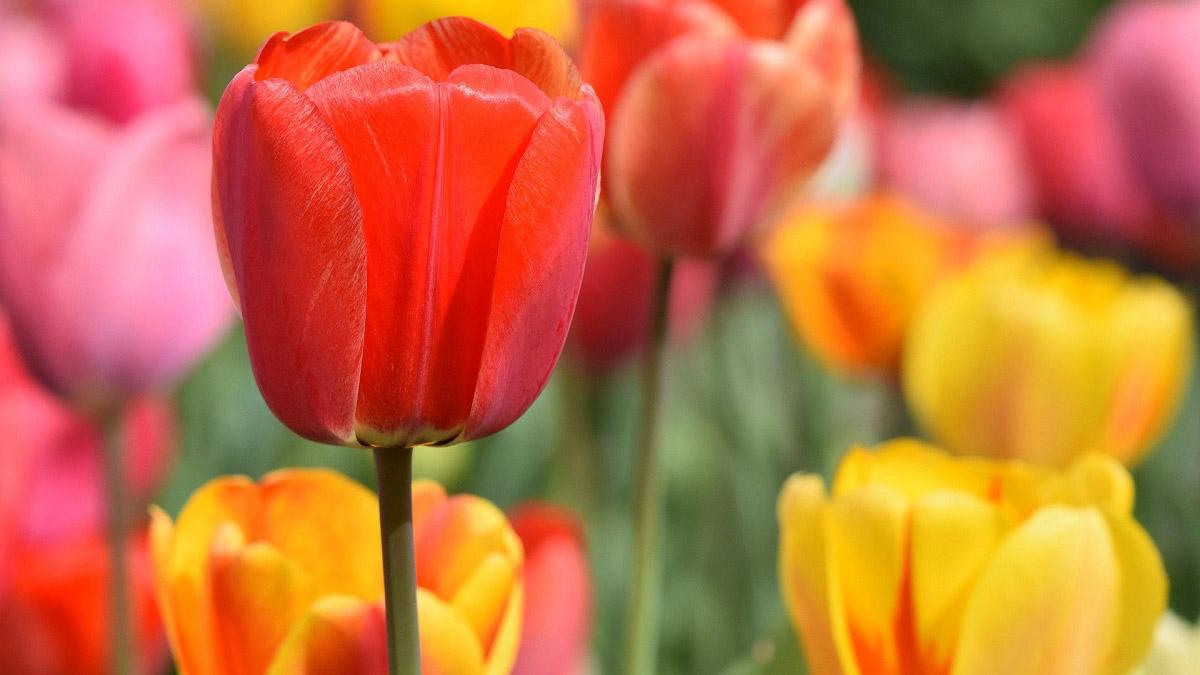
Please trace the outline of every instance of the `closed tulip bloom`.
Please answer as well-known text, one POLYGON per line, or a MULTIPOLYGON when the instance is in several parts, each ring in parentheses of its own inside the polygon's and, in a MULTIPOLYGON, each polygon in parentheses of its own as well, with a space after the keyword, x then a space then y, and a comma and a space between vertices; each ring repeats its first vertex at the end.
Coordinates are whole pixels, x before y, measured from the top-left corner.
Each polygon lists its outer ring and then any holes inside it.
POLYGON ((1084 452, 1106 453, 1128 464, 1137 462, 1158 439, 1177 412, 1188 379, 1193 349, 1192 312, 1179 291, 1155 277, 1133 277, 1113 263, 1085 260, 1044 247, 1029 247, 986 256, 976 267, 942 285, 920 310, 911 330, 904 358, 904 392, 920 424, 949 449, 960 453, 1019 459, 1062 467, 1084 452))
POLYGON ((900 103, 885 111, 880 121, 878 159, 880 180, 885 186, 900 192, 920 205, 964 224, 984 229, 999 227, 1027 220, 1034 212, 1033 195, 1015 128, 996 108, 987 103, 961 104, 938 100, 914 100, 900 103), (987 181, 978 180, 980 175, 989 176, 987 181))
POLYGON ((762 255, 786 313, 805 345, 821 360, 836 370, 898 374, 902 344, 916 307, 937 283, 969 261, 986 239, 954 227, 895 195, 879 194, 853 204, 808 206, 785 218, 765 242, 762 255))
POLYGON ((0 106, 0 292, 18 343, 34 373, 56 393, 86 408, 102 408, 128 397, 168 386, 225 331, 232 313, 212 242, 208 187, 210 170, 208 116, 202 102, 191 100, 151 110, 122 128, 45 101, 5 100, 0 106))
POLYGON ((524 547, 526 559, 525 572, 526 598, 521 640, 516 663, 512 671, 514 675, 581 675, 586 671, 593 607, 591 578, 581 523, 572 513, 541 503, 528 502, 519 506, 511 515, 512 524, 524 547))
POLYGON ((1127 472, 1112 458, 1091 454, 1060 473, 1015 462, 955 458, 917 441, 904 439, 889 442, 872 451, 855 449, 843 460, 828 494, 820 476, 795 474, 784 486, 778 504, 781 544, 778 570, 785 602, 814 675, 884 674, 1023 675, 1125 675, 1144 658, 1166 601, 1166 576, 1154 543, 1132 517, 1133 483, 1127 472))
POLYGON ((1195 48, 1195 37, 1200 28, 1200 1, 1171 2, 1153 0, 1148 2, 1126 3, 1118 8, 1102 23, 1088 48, 1088 55, 1096 72, 1104 101, 1117 122, 1128 157, 1152 195, 1188 221, 1195 222, 1200 216, 1200 55, 1195 48))
POLYGON ((655 0, 600 0, 585 15, 580 61, 585 77, 595 85, 610 119, 605 192, 619 227, 660 255, 714 256, 728 253, 775 210, 794 198, 828 153, 857 86, 858 54, 852 16, 840 0, 816 0, 792 7, 785 25, 766 38, 759 27, 739 25, 737 18, 711 3, 655 0))
POLYGON ((268 406, 299 435, 322 442, 390 446, 451 443, 491 434, 518 418, 541 391, 560 353, 578 296, 597 189, 603 122, 598 102, 561 48, 542 32, 521 29, 511 41, 471 19, 445 19, 425 26, 396 43, 377 45, 348 23, 325 23, 291 36, 278 33, 230 84, 216 113, 214 185, 217 238, 233 293, 240 304, 254 373, 268 406))
MULTIPOLYGON (((151 537, 157 594, 180 675, 298 675, 318 673, 386 673, 387 660, 377 499, 370 492, 344 477, 326 470, 286 470, 271 473, 259 485, 243 478, 218 478, 194 493, 174 523, 162 511, 154 510, 151 537)), ((423 672, 490 675, 509 672, 515 658, 520 629, 523 593, 521 544, 501 512, 489 503, 472 496, 447 497, 438 485, 420 481, 412 486, 423 672)))

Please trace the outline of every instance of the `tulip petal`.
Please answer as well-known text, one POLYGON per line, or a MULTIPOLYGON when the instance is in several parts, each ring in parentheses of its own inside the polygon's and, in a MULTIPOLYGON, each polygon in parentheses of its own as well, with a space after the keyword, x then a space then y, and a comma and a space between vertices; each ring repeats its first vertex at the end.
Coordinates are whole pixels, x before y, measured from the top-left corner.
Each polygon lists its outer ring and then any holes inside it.
POLYGON ((517 572, 514 561, 500 553, 488 553, 470 576, 458 589, 449 605, 470 624, 484 646, 490 645, 508 607, 517 572))
POLYGON ((213 543, 211 578, 212 605, 218 619, 215 623, 217 640, 213 646, 224 653, 224 673, 228 675, 259 675, 266 671, 280 645, 314 598, 314 589, 303 569, 266 542, 246 545, 244 533, 233 525, 220 528, 213 543))
POLYGON ((786 42, 812 62, 821 74, 833 96, 838 118, 844 118, 856 103, 860 92, 859 80, 861 61, 858 37, 853 14, 844 0, 806 0, 803 7, 794 17, 787 31, 786 42))
POLYGON ((614 209, 624 225, 662 252, 708 257, 728 250, 783 204, 817 168, 832 146, 836 129, 833 103, 824 81, 807 60, 778 43, 734 41, 721 44, 697 35, 676 39, 649 58, 630 79, 612 117, 608 185, 614 209))
POLYGON ((828 557, 825 524, 828 509, 824 486, 819 476, 798 475, 789 478, 782 491, 778 505, 778 516, 781 532, 779 563, 780 584, 792 622, 802 638, 807 662, 815 675, 839 675, 843 674, 830 622, 829 581, 827 570, 828 557))
POLYGON ((317 594, 345 594, 372 601, 383 596, 382 559, 379 532, 379 515, 376 497, 366 488, 336 472, 325 470, 281 470, 265 476, 261 484, 262 505, 257 536, 273 545, 282 555, 298 564, 307 573, 317 594))
POLYGON ((490 502, 468 495, 461 495, 450 498, 437 507, 414 533, 416 548, 416 571, 418 585, 447 600, 453 599, 459 588, 468 581, 482 562, 492 553, 500 553, 517 562, 523 559, 522 548, 503 513, 490 502))
POLYGON ((1038 511, 1004 541, 979 580, 963 619, 962 631, 953 671, 954 675, 980 675, 1021 673, 1029 675, 1091 675, 1104 672, 1107 649, 1097 647, 1111 644, 1116 629, 1121 573, 1108 523, 1098 511, 1051 505, 1038 511))
POLYGON ((259 81, 272 78, 288 81, 299 91, 303 91, 331 74, 374 61, 381 57, 380 49, 372 42, 354 25, 348 22, 335 21, 318 24, 292 35, 285 33, 275 33, 263 46, 256 60, 258 67, 253 77, 259 81))
POLYGON ((214 138, 214 207, 218 241, 235 282, 245 321, 247 343, 259 388, 275 415, 298 434, 318 442, 347 443, 353 440, 354 413, 363 348, 367 283, 363 217, 344 155, 331 129, 308 99, 287 82, 272 79, 254 83, 254 68, 249 66, 231 82, 218 109, 214 138))
POLYGON ((484 671, 484 658, 483 647, 467 622, 446 605, 436 594, 418 587, 417 594, 421 641, 422 675, 482 675, 484 671))
POLYGON ((1156 622, 1166 609, 1168 579, 1157 549, 1147 533, 1132 519, 1108 513, 1106 517, 1121 574, 1114 638, 1102 675, 1123 675, 1130 672, 1145 656, 1153 642, 1156 622))
POLYGON ((515 169, 505 204, 497 251, 488 324, 475 394, 461 440, 478 439, 508 426, 528 408, 542 390, 562 350, 579 293, 599 185, 600 157, 603 144, 603 118, 595 99, 579 103, 560 98, 540 119, 515 169))
MULTIPOLYGON (((382 603, 366 602, 357 598, 333 595, 317 601, 293 629, 279 650, 269 670, 263 671, 269 675, 382 675, 387 674, 386 620, 382 603)), ((425 627, 422 623, 422 636, 425 627)))
MULTIPOLYGON (((585 660, 589 641, 592 610, 592 585, 586 556, 579 542, 568 535, 554 533, 533 546, 524 536, 527 560, 525 571, 525 608, 521 623, 521 640, 512 674, 517 675, 574 675, 581 672, 581 665, 585 660)), ((501 649, 501 635, 493 644, 493 656, 501 649)))
POLYGON ((408 66, 383 61, 325 78, 309 92, 333 128, 346 155, 364 215, 368 284, 366 335, 357 413, 357 435, 363 442, 383 446, 446 442, 458 436, 471 404, 487 324, 479 320, 489 312, 497 247, 508 208, 504 201, 519 156, 548 100, 536 87, 514 73, 485 66, 467 66, 454 71, 445 83, 435 83, 408 66), (361 91, 382 92, 367 102, 361 91))

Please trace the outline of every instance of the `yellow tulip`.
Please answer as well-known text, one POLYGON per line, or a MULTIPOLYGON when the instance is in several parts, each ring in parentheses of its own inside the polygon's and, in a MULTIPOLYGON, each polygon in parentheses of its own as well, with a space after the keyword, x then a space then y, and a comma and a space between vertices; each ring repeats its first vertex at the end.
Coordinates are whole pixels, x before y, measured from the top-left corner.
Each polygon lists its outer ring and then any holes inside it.
POLYGON ((917 305, 938 282, 970 260, 987 239, 955 228, 896 196, 878 195, 853 204, 810 206, 787 217, 765 242, 764 259, 785 310, 803 343, 830 368, 853 372, 878 371, 894 375, 898 370, 904 336, 917 305))
MULTIPOLYGON (((335 473, 322 470, 286 470, 269 474, 259 485, 240 477, 218 478, 195 492, 174 523, 158 508, 152 512, 151 542, 157 595, 180 675, 290 675, 374 672, 386 663, 382 571, 377 500, 368 490, 335 473)), ((498 675, 509 672, 515 659, 523 604, 523 554, 519 540, 500 511, 490 503, 472 496, 447 497, 438 484, 419 481, 412 486, 423 671, 440 675, 498 675)))
POLYGON ((453 15, 470 17, 488 24, 509 36, 517 28, 528 27, 541 29, 561 40, 569 39, 575 27, 574 0, 359 0, 358 12, 368 33, 377 40, 392 40, 433 19, 453 15))
POLYGON ((279 31, 295 32, 308 26, 330 19, 344 18, 346 0, 198 0, 202 13, 219 41, 232 47, 242 57, 232 59, 240 64, 248 56, 252 56, 270 36, 279 31))
POLYGON ((1090 454, 1062 473, 1014 462, 955 458, 918 441, 902 439, 885 444, 874 451, 854 449, 842 463, 829 496, 819 476, 795 475, 784 486, 778 505, 781 532, 780 579, 786 603, 814 675, 1125 675, 1144 657, 1166 600, 1166 576, 1154 544, 1130 515, 1134 489, 1128 473, 1112 458, 1090 454))
POLYGON ((1130 464, 1139 460, 1158 440, 1179 407, 1190 368, 1193 346, 1191 310, 1182 295, 1167 283, 1152 277, 1132 277, 1114 263, 1085 260, 1041 245, 989 254, 969 271, 940 287, 914 318, 904 357, 904 390, 920 424, 950 450, 961 453, 1021 459, 1061 467, 1083 452, 1103 452, 1130 464))

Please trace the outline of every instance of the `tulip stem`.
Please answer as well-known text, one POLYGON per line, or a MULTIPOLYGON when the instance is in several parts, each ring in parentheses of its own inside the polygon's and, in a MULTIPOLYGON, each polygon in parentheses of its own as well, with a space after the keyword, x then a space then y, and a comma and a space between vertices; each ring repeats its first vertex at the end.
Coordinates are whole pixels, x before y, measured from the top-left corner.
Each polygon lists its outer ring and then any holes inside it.
POLYGON ((661 580, 660 535, 662 516, 662 490, 657 443, 663 381, 663 364, 666 341, 668 305, 667 299, 674 262, 667 259, 662 261, 652 303, 652 330, 643 365, 641 423, 634 469, 634 493, 633 497, 634 537, 632 583, 628 600, 624 671, 625 675, 654 675, 658 643, 658 622, 661 580))
POLYGON ((384 572, 389 661, 389 675, 420 675, 421 668, 416 591, 414 532, 412 514, 412 448, 378 448, 374 450, 379 500, 384 572))
POLYGON ((133 660, 131 620, 129 602, 129 586, 126 550, 128 535, 128 508, 124 477, 122 416, 119 408, 102 415, 104 480, 108 510, 109 586, 109 643, 110 673, 121 675, 131 675, 134 671, 133 660))

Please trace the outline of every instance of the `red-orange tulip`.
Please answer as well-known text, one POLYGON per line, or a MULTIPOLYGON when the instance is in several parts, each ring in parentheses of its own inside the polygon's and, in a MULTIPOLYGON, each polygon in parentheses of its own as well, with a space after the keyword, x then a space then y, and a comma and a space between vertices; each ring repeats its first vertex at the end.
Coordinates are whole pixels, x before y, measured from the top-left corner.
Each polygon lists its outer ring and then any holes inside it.
POLYGON ((254 373, 267 403, 285 424, 307 438, 323 442, 387 446, 449 443, 487 435, 508 425, 528 407, 541 390, 561 350, 578 295, 596 195, 603 130, 601 106, 559 45, 542 32, 519 29, 511 40, 472 19, 447 19, 428 24, 392 44, 374 44, 348 23, 325 23, 293 35, 276 34, 229 86, 218 108, 214 142, 214 199, 218 242, 233 290, 242 310, 254 373))
POLYGON ((661 254, 710 256, 726 253, 777 207, 795 195, 799 185, 811 175, 830 149, 839 123, 857 89, 858 53, 853 21, 842 0, 812 0, 780 3, 756 0, 747 3, 652 0, 597 0, 585 18, 581 68, 587 81, 594 83, 611 121, 604 190, 620 226, 661 254))

